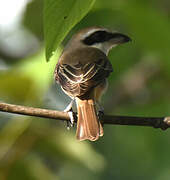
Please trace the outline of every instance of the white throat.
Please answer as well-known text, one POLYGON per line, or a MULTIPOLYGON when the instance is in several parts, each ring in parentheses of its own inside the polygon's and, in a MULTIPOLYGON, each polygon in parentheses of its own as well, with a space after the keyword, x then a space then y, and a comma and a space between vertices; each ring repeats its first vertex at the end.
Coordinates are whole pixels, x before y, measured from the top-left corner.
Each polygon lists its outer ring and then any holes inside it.
POLYGON ((100 50, 107 55, 108 55, 109 52, 114 46, 115 48, 116 44, 110 44, 109 42, 106 42, 102 43, 97 43, 91 46, 92 47, 94 47, 100 50))

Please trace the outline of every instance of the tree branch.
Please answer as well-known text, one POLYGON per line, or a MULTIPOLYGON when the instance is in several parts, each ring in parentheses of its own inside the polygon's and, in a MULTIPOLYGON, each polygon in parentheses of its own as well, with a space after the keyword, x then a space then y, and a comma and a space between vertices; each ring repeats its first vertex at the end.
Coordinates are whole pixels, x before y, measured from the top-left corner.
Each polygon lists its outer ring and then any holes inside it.
MULTIPOLYGON (((117 116, 105 115, 101 115, 100 117, 102 122, 105 124, 124 125, 144 126, 150 126, 156 128, 160 128, 163 130, 165 130, 170 127, 170 117, 144 117, 124 116, 117 116)), ((68 122, 69 118, 68 113, 54 110, 45 109, 29 107, 17 105, 14 105, 0 102, 0 111, 10 113, 25 115, 30 116, 40 117, 44 118, 48 118, 58 120, 67 120, 68 122)), ((75 116, 76 118, 76 114, 75 112, 75 116)))

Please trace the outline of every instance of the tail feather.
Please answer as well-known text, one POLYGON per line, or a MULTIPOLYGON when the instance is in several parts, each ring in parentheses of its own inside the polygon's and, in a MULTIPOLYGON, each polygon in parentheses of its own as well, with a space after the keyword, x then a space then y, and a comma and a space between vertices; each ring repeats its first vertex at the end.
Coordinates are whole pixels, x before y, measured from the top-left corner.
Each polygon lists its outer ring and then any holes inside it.
POLYGON ((78 98, 76 99, 78 114, 77 132, 76 135, 78 140, 83 140, 88 139, 92 141, 98 140, 97 139, 101 136, 103 136, 103 129, 101 124, 98 119, 96 112, 95 104, 93 99, 82 100, 78 98))

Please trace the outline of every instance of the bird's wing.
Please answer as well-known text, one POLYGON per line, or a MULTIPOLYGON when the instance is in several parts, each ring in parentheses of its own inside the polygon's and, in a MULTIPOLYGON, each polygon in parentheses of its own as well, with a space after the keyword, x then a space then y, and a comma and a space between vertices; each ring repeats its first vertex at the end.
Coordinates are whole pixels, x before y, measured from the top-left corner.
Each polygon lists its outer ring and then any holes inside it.
POLYGON ((96 86, 102 82, 103 80, 109 76, 110 72, 112 72, 112 66, 108 59, 104 58, 102 59, 97 60, 99 61, 93 61, 93 62, 82 65, 80 62, 77 64, 73 65, 65 64, 61 64, 59 63, 56 68, 55 75, 55 79, 59 82, 66 93, 72 96, 82 96, 92 88, 96 86))

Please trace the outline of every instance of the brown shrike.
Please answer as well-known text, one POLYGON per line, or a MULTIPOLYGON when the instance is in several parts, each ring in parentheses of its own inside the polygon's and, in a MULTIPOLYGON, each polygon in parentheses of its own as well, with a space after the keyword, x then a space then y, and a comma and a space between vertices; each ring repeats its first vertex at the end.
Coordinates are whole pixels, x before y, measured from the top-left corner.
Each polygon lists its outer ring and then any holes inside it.
POLYGON ((55 79, 61 86, 64 92, 74 100, 75 99, 77 107, 78 116, 77 129, 76 136, 78 140, 83 140, 87 139, 93 141, 97 140, 101 136, 103 136, 103 128, 99 120, 98 115, 98 111, 100 107, 99 102, 102 95, 107 87, 107 79, 109 75, 112 71, 112 66, 110 62, 107 57, 108 53, 111 48, 123 43, 130 41, 130 38, 127 36, 117 32, 113 32, 105 28, 99 27, 90 27, 82 30, 75 34, 64 49, 62 53, 56 66, 55 73, 54 72, 55 79))

